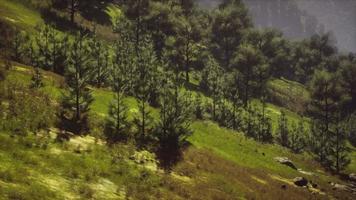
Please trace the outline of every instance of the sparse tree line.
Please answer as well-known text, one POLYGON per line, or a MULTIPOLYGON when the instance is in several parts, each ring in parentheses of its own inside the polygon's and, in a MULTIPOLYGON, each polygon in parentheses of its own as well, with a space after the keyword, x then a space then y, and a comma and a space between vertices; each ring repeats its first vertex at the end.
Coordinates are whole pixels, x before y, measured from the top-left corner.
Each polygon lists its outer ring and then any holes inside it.
MULTIPOLYGON (((133 1, 119 1, 119 6, 125 14, 114 20, 113 29, 118 38, 110 44, 98 38, 95 32, 68 34, 59 32, 52 26, 39 26, 35 35, 16 31, 6 48, 11 50, 8 56, 11 60, 35 66, 30 90, 37 90, 45 85, 42 80, 41 69, 49 70, 65 76, 67 89, 60 101, 57 124, 61 129, 80 134, 89 132, 89 111, 93 100, 92 87, 103 87, 112 89, 115 93, 103 130, 109 143, 133 141, 141 148, 154 148, 167 163, 174 162, 172 154, 179 156, 179 150, 184 146, 186 139, 191 133, 189 123, 193 117, 199 120, 209 119, 217 122, 222 126, 243 132, 247 136, 262 142, 277 142, 295 152, 312 151, 323 165, 340 172, 349 162, 348 153, 348 142, 355 144, 355 127, 351 124, 355 121, 356 89, 356 59, 354 55, 340 55, 332 44, 328 35, 317 35, 299 42, 292 42, 284 38, 282 34, 274 30, 258 30, 253 27, 246 8, 240 1, 226 0, 217 9, 210 13, 198 9, 191 0, 180 1, 137 0, 133 1), (286 112, 282 111, 277 127, 274 131, 267 105, 269 98, 267 91, 267 83, 270 79, 284 77, 307 85, 311 92, 311 102, 304 114, 306 118, 296 121, 289 121, 286 112), (138 110, 130 121, 126 96, 134 96, 137 100, 138 110), (151 107, 160 108, 159 120, 153 119, 151 107), (197 74, 199 84, 192 85, 192 70, 197 74), (186 91, 190 87, 197 87, 199 94, 193 95, 186 91)), ((5 118, 10 117, 10 104, 0 107, 7 110, 5 118)))

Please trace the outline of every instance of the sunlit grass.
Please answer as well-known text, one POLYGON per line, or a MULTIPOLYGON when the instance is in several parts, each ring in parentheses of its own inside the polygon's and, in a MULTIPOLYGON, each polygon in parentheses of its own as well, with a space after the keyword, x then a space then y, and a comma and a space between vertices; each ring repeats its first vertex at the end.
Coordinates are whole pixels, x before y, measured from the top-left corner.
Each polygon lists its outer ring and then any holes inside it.
POLYGON ((33 29, 36 25, 43 23, 43 21, 39 13, 33 10, 18 2, 10 0, 0 0, 0 12, 1 14, 0 18, 5 21, 11 23, 20 28, 29 30, 33 29))

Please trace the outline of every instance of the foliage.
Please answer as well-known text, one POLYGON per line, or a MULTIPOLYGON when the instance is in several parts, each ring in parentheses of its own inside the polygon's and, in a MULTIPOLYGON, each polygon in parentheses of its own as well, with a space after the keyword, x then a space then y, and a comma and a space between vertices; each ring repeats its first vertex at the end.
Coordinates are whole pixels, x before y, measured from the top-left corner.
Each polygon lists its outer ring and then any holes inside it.
POLYGON ((87 38, 81 33, 77 33, 75 41, 71 44, 71 48, 70 57, 68 63, 68 68, 66 74, 66 81, 68 85, 69 92, 64 95, 62 102, 61 121, 60 126, 62 129, 71 131, 78 134, 88 131, 88 114, 91 104, 93 100, 91 93, 88 87, 89 82, 91 73, 91 69, 89 63, 91 58, 89 57, 90 51, 87 38))
POLYGON ((138 52, 137 63, 137 70, 136 75, 138 78, 137 82, 135 86, 135 94, 138 101, 138 107, 139 111, 135 117, 134 122, 137 128, 136 140, 144 144, 148 142, 152 136, 150 135, 152 128, 153 119, 148 108, 148 102, 152 96, 152 89, 157 87, 155 76, 157 76, 157 70, 158 64, 156 58, 152 49, 152 45, 149 41, 145 41, 142 46, 141 45, 138 52))
POLYGON ((294 121, 294 123, 292 123, 290 130, 289 143, 289 147, 293 152, 298 153, 302 152, 305 148, 307 144, 306 139, 307 141, 307 132, 304 126, 304 121, 302 120, 300 120, 297 125, 294 121))
POLYGON ((289 147, 289 136, 288 121, 286 117, 286 115, 282 110, 281 113, 279 121, 277 133, 278 135, 278 140, 281 145, 287 147, 289 147))
POLYGON ((39 68, 35 68, 35 70, 31 80, 32 82, 30 86, 32 88, 38 88, 36 89, 43 87, 44 85, 44 84, 42 80, 43 76, 42 78, 42 73, 41 73, 39 68))
POLYGON ((161 164, 165 167, 170 167, 180 159, 182 149, 185 144, 188 137, 191 133, 190 128, 191 110, 191 103, 190 105, 191 98, 188 94, 180 92, 177 93, 175 87, 179 87, 176 85, 172 85, 169 79, 165 79, 162 84, 163 93, 161 103, 160 120, 156 128, 155 133, 159 144, 158 149, 158 153, 159 157, 162 161, 161 164))
POLYGON ((36 90, 28 89, 22 85, 15 82, 11 82, 6 85, 6 89, 11 92, 6 94, 5 98, 8 102, 8 106, 2 106, 3 113, 7 113, 2 117, 4 121, 2 125, 5 130, 13 132, 13 134, 24 135, 28 134, 29 132, 36 133, 42 130, 47 131, 47 129, 54 125, 56 112, 55 106, 52 103, 48 95, 36 90))

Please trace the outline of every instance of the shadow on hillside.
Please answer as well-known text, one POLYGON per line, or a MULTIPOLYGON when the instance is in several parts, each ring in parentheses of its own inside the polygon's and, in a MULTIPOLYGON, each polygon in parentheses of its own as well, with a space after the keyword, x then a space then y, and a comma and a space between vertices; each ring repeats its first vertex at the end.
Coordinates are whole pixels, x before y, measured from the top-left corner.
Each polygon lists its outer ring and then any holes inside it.
POLYGON ((88 31, 83 28, 76 23, 72 23, 68 18, 64 16, 60 16, 57 12, 51 9, 42 9, 41 12, 42 17, 44 20, 46 24, 50 24, 57 28, 58 30, 63 31, 67 31, 72 32, 79 31, 84 32, 88 31))
POLYGON ((192 145, 188 142, 184 143, 186 144, 183 144, 182 148, 178 148, 177 145, 176 145, 172 143, 165 143, 164 146, 161 146, 156 153, 158 159, 160 164, 160 167, 167 171, 171 171, 174 166, 183 159, 183 153, 186 149, 190 147, 192 145))

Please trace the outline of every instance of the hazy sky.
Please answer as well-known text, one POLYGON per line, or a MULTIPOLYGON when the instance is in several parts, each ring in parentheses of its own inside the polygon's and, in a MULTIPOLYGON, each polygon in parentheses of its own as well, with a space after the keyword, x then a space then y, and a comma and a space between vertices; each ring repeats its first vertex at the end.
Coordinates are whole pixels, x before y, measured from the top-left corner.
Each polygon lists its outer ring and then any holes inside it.
MULTIPOLYGON (((336 37, 337 43, 338 48, 343 51, 352 51, 356 53, 356 0, 243 0, 247 5, 255 3, 261 3, 265 4, 269 2, 278 1, 295 1, 292 3, 296 4, 301 11, 305 11, 307 15, 314 16, 317 20, 319 24, 325 27, 325 32, 332 31, 336 37)), ((196 0, 206 6, 213 7, 217 5, 220 0, 196 0)), ((256 18, 257 14, 261 16, 261 13, 251 13, 252 16, 256 18)), ((262 28, 270 25, 268 24, 262 24, 262 28)), ((272 21, 276 20, 289 20, 287 19, 272 19, 272 21)), ((277 25, 273 25, 274 28, 281 29, 277 25)), ((271 12, 277 12, 279 11, 271 9, 271 12)), ((256 23, 259 19, 254 19, 256 23)), ((295 24, 291 24, 292 28, 295 24)), ((288 21, 284 22, 288 24, 288 21)))

